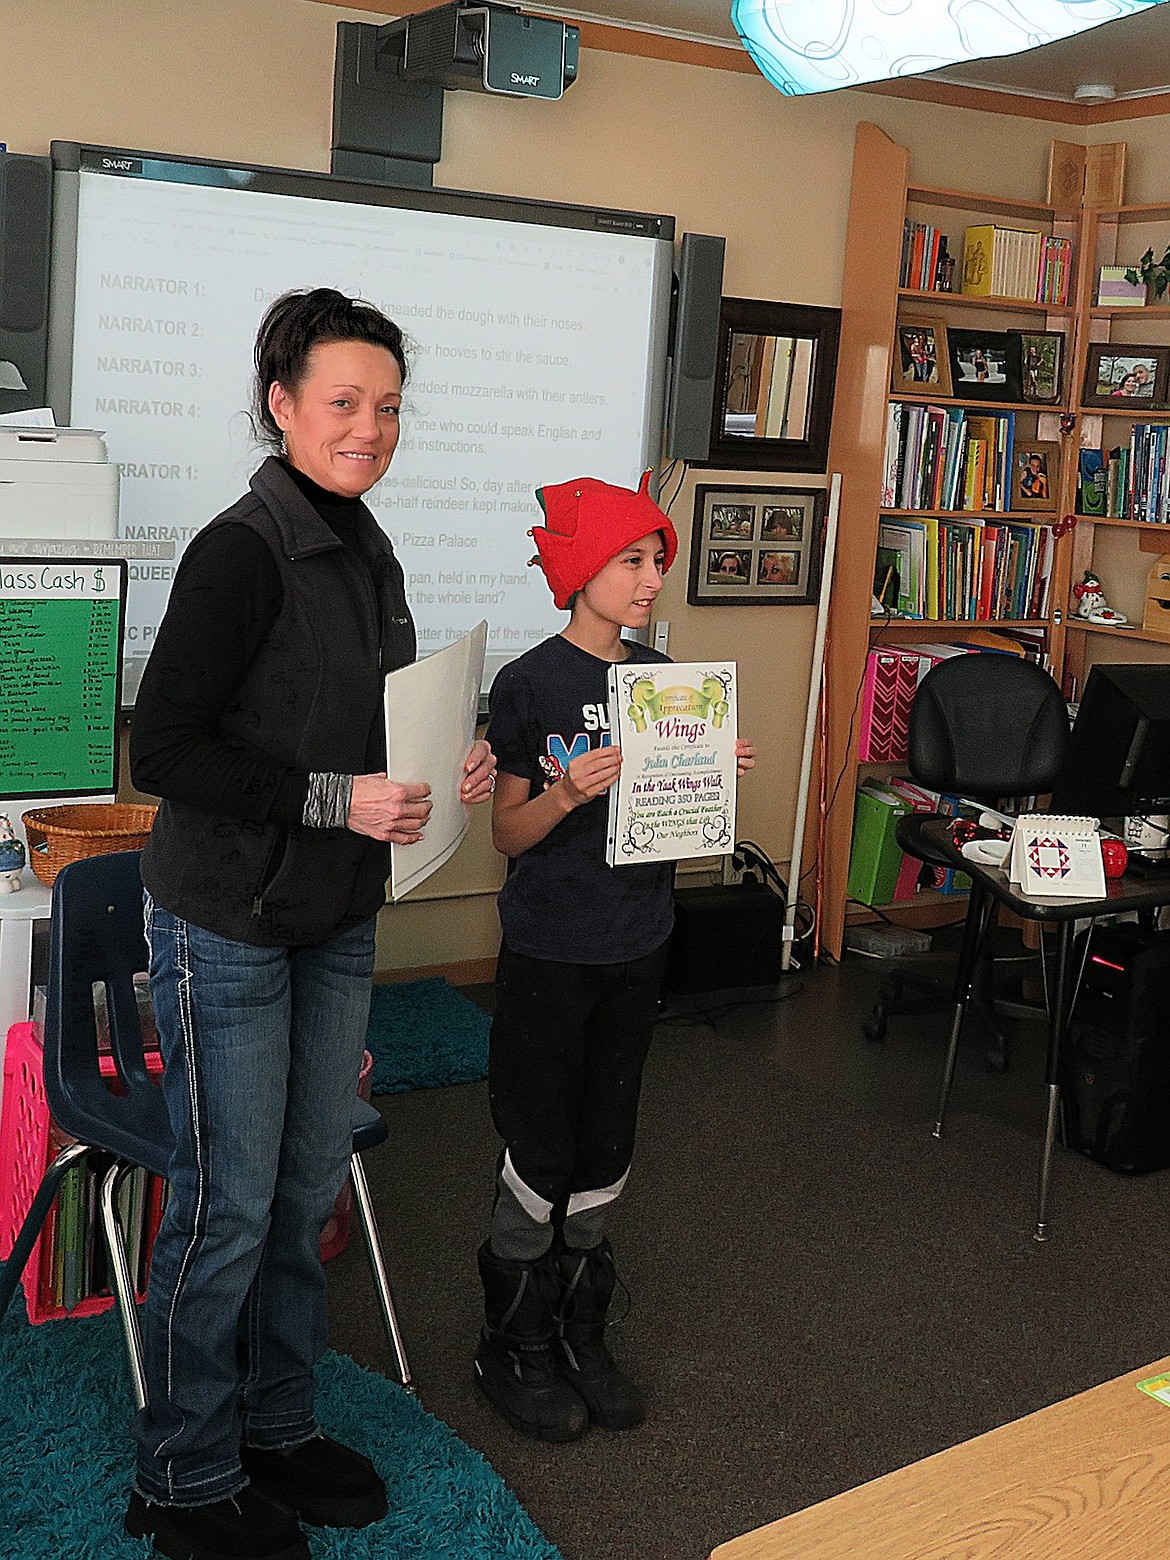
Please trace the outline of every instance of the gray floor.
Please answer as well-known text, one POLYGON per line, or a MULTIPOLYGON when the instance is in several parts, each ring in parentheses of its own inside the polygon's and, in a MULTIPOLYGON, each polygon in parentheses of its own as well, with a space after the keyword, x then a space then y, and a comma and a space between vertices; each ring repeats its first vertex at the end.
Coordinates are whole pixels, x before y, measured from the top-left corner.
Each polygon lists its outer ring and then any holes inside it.
MULTIPOLYGON (((1043 1068, 1041 1035, 1022 1034, 1007 1076, 986 1072, 981 1038, 966 1043, 954 1091, 950 1133, 941 1143, 931 1139, 944 1019, 897 1020, 883 1046, 868 1045, 859 1032, 881 971, 862 961, 812 973, 785 1003, 739 1007, 711 1026, 660 1025, 648 1071, 634 1174, 611 1231, 632 1304, 613 1346, 650 1389, 649 1422, 627 1434, 594 1431, 576 1445, 555 1449, 521 1439, 496 1419, 471 1386, 470 1363, 479 1315, 473 1250, 482 1238, 496 1147, 482 1084, 382 1098, 392 1142, 367 1158, 422 1403, 491 1461, 568 1560, 701 1560, 714 1544, 1170 1352, 1165 1267, 1167 1173, 1128 1179, 1062 1151, 1053 1178, 1052 1239, 1042 1247, 1031 1240, 1043 1068)), ((375 1369, 389 1369, 358 1242, 330 1266, 334 1345, 375 1369)), ((686 1000, 692 1009, 722 1001, 714 995, 686 1000)))

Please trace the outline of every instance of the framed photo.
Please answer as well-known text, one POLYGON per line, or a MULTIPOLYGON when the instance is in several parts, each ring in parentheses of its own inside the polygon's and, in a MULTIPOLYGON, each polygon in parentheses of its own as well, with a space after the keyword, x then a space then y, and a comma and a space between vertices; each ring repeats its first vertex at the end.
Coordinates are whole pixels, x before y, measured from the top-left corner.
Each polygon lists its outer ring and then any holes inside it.
POLYGON ((1060 446, 1057 442, 1018 438, 1014 446, 1010 509, 1020 511, 1055 512, 1059 493, 1060 461, 1060 446))
POLYGON ((895 392, 948 397, 952 394, 947 329, 940 319, 900 319, 896 325, 892 374, 892 385, 895 392))
POLYGON ((1085 379, 1082 391, 1082 405, 1117 408, 1121 402, 1134 402, 1135 410, 1165 403, 1170 377, 1170 348, 1163 346, 1147 346, 1124 343, 1090 343, 1087 352, 1085 379))
POLYGON ((1020 365, 1020 337, 1013 333, 953 328, 949 335, 950 361, 954 397, 963 401, 982 400, 1017 402, 1022 400, 1020 365))
POLYGON ((1062 399, 1065 338, 1063 332, 1018 332, 1022 401, 1034 404, 1056 404, 1062 399))
POLYGON ((806 605, 815 601, 820 581, 822 529, 826 495, 823 489, 757 488, 700 485, 696 490, 687 599, 693 605, 806 605))

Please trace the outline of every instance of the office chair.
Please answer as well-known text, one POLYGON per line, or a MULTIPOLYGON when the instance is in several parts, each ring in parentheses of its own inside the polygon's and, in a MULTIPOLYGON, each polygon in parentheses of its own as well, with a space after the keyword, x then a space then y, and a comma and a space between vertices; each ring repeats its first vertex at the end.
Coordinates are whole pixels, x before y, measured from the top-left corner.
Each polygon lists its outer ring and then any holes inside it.
MULTIPOLYGON (((918 688, 911 710, 908 738, 908 767, 913 781, 929 789, 993 805, 1003 798, 1050 793, 1064 764, 1069 740, 1069 719, 1065 700, 1051 676, 1031 661, 1013 655, 982 652, 951 657, 931 669, 918 688)), ((953 998, 950 986, 908 967, 888 974, 862 1032, 873 1041, 884 1039, 889 1016, 950 1010, 953 998)), ((989 1026, 993 1038, 987 1061, 996 1071, 1006 1068, 1009 1050, 998 1016, 1033 1016, 1039 1011, 1027 1004, 1010 1004, 992 998, 988 932, 993 913, 989 904, 987 920, 981 929, 981 953, 974 1008, 989 1026)), ((896 824, 896 839, 905 853, 933 866, 945 868, 951 864, 923 838, 923 826, 939 814, 906 814, 896 824)))
MULTIPOLYGON (((55 881, 51 908, 48 995, 44 1036, 44 1078, 48 1104, 58 1125, 79 1140, 63 1149, 46 1171, 7 1261, 0 1265, 0 1320, 4 1316, 66 1171, 91 1153, 109 1162, 101 1181, 100 1211, 109 1257, 109 1269, 126 1343, 136 1406, 145 1404, 145 1379, 133 1281, 117 1209, 120 1181, 138 1166, 165 1178, 174 1141, 161 1090, 150 1080, 133 978, 149 968, 138 851, 82 859, 63 868, 55 881), (122 1093, 113 1093, 100 1069, 93 987, 104 985, 112 1057, 122 1093)), ((355 1094, 354 1125, 350 1170, 382 1320, 403 1387, 413 1392, 412 1380, 360 1153, 385 1141, 389 1133, 379 1113, 355 1094)))

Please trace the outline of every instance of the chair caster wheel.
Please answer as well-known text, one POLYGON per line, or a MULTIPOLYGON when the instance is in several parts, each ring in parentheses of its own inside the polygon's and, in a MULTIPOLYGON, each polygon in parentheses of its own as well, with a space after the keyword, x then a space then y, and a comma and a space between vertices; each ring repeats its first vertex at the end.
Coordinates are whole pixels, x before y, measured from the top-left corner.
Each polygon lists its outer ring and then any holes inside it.
POLYGON ((862 1031, 865 1038, 872 1043, 880 1043, 886 1039, 887 1023, 886 1015, 878 1005, 862 1024, 862 1031))

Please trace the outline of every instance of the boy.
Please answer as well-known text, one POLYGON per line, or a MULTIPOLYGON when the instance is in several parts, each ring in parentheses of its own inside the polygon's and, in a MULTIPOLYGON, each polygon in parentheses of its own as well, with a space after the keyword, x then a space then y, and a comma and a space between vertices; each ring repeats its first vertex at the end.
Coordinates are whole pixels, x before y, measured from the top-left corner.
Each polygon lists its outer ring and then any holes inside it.
MULTIPOLYGON (((537 491, 547 524, 531 532, 557 607, 572 612, 566 629, 502 668, 492 688, 489 740, 498 758, 492 840, 512 865, 499 899, 502 937, 489 1059, 489 1095, 494 1125, 504 1142, 488 1239, 477 1254, 485 1299, 485 1322, 475 1360, 475 1380, 490 1402, 517 1431, 546 1441, 571 1441, 591 1422, 619 1430, 639 1424, 645 1414, 642 1390, 614 1362, 604 1343, 605 1318, 616 1281, 612 1249, 604 1234, 605 1217, 624 1187, 631 1161, 641 1077, 655 1019, 673 913, 673 868, 668 862, 609 867, 605 862, 606 794, 618 776, 622 757, 608 733, 606 671, 614 662, 667 662, 670 657, 621 637, 622 628, 644 628, 678 547, 673 525, 648 494, 648 471, 637 492, 586 477, 537 491)), ((750 743, 737 746, 740 773, 754 765, 750 743)))

